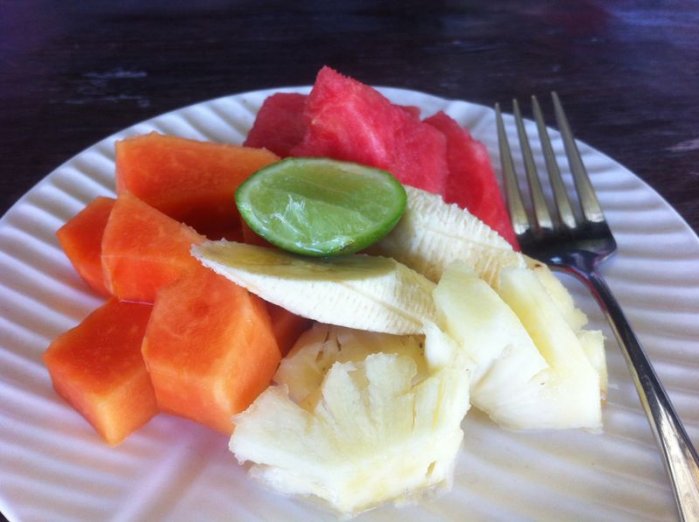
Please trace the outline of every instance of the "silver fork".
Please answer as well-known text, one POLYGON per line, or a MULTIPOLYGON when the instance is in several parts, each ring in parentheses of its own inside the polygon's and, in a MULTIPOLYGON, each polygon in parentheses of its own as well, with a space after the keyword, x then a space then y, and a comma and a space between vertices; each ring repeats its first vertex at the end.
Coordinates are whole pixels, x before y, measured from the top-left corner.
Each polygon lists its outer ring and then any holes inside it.
POLYGON ((699 458, 663 387, 616 300, 599 271, 600 263, 616 251, 616 243, 605 218, 583 163, 558 96, 551 93, 558 127, 562 137, 578 200, 577 216, 566 191, 537 99, 532 96, 532 106, 552 191, 553 207, 549 209, 537 171, 517 100, 513 100, 513 109, 531 200, 532 220, 528 215, 519 186, 499 104, 495 105, 499 145, 507 201, 513 227, 523 252, 555 268, 571 273, 585 283, 603 311, 621 347, 642 404, 659 447, 670 479, 681 520, 699 522, 699 458))

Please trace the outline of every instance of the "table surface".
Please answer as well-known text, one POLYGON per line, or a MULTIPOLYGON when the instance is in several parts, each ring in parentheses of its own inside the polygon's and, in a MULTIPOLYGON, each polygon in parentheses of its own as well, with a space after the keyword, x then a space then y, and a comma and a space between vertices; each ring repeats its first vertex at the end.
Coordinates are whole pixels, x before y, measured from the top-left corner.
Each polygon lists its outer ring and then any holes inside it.
POLYGON ((31 0, 20 2, 0 1, 0 156, 4 165, 0 174, 0 211, 4 214, 13 202, 62 162, 111 133, 165 111, 223 95, 273 86, 311 84, 318 69, 326 63, 369 84, 403 87, 490 105, 555 90, 562 96, 577 137, 622 163, 652 186, 674 206, 695 231, 699 229, 699 11, 691 2, 626 2, 582 1, 559 7, 550 2, 502 2, 464 1, 404 2, 399 10, 389 1, 299 1, 289 10, 282 1, 196 2, 54 2, 31 0))
POLYGON ((646 181, 674 206, 696 232, 699 226, 699 7, 688 1, 579 1, 560 6, 552 2, 466 1, 401 2, 375 1, 334 2, 297 0, 290 10, 284 1, 197 1, 54 2, 35 0, 13 2, 0 0, 0 210, 3 215, 18 198, 62 162, 99 140, 134 123, 176 108, 223 95, 275 86, 309 84, 324 63, 370 84, 402 87, 489 105, 557 90, 562 97, 577 137, 620 162, 646 181))

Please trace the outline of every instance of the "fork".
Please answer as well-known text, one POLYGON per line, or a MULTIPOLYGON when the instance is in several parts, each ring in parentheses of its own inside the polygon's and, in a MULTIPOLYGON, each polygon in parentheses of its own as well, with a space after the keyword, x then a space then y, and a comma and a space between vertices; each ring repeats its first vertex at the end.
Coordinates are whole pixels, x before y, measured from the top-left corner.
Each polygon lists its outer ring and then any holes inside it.
POLYGON ((671 483, 680 518, 684 521, 699 521, 699 458, 671 402, 613 294, 600 273, 600 264, 615 252, 617 247, 585 168, 567 119, 558 96, 553 91, 552 98, 556 119, 574 182, 577 199, 576 212, 565 188, 538 101, 532 96, 532 109, 538 132, 552 194, 553 206, 548 205, 537 170, 517 100, 513 100, 513 111, 527 179, 532 212, 531 220, 524 204, 499 104, 495 105, 499 146, 507 202, 513 227, 523 253, 552 267, 572 274, 585 284, 600 306, 614 333, 621 348, 643 407, 661 452, 671 483))

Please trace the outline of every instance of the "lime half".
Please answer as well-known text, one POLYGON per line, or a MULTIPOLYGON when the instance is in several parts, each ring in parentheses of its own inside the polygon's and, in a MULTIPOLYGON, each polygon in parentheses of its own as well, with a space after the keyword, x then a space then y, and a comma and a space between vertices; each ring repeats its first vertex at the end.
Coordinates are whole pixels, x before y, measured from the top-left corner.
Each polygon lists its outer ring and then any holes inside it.
POLYGON ((280 248, 295 253, 314 256, 327 256, 354 253, 381 239, 397 224, 406 208, 406 191, 394 176, 386 171, 357 164, 321 158, 288 158, 261 169, 247 179, 236 191, 236 203, 242 217, 254 232, 280 248))

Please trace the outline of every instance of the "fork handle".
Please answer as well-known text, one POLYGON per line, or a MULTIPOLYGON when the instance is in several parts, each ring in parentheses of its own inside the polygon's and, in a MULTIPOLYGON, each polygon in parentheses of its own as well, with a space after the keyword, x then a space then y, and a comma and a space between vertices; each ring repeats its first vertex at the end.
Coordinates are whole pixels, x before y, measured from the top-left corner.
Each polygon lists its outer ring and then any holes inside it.
POLYGON ((658 444, 661 448, 664 462, 672 483, 674 493, 680 516, 683 521, 699 521, 699 458, 672 404, 619 305, 605 281, 595 269, 587 273, 576 273, 585 279, 594 296, 600 305, 621 347, 642 404, 658 444))

